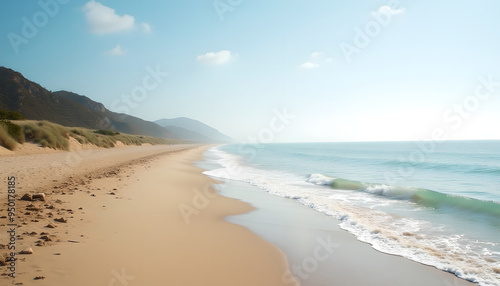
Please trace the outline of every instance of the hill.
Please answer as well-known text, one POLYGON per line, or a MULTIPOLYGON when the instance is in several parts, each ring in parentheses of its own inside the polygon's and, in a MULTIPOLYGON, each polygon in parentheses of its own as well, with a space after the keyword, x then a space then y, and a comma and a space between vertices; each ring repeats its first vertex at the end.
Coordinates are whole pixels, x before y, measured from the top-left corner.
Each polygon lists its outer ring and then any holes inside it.
POLYGON ((102 103, 96 102, 85 96, 66 91, 58 91, 53 93, 62 98, 81 104, 88 109, 97 114, 102 118, 98 125, 89 127, 85 126, 81 126, 84 127, 98 129, 105 129, 114 130, 130 134, 154 136, 164 138, 169 138, 187 140, 187 139, 178 137, 173 133, 167 129, 156 124, 133 116, 109 111, 102 103))
POLYGON ((159 124, 126 114, 116 113, 109 110, 101 103, 97 102, 86 96, 67 91, 51 92, 40 85, 27 79, 20 73, 4 67, 0 67, 0 109, 19 112, 28 120, 47 120, 64 126, 111 130, 130 134, 151 136, 163 138, 201 142, 227 142, 233 140, 215 129, 198 121, 187 118, 166 119, 160 120, 159 124))
POLYGON ((206 142, 233 142, 234 140, 220 132, 216 129, 196 120, 184 117, 178 117, 180 118, 168 119, 163 119, 157 120, 154 122, 175 132, 179 133, 183 136, 188 136, 188 134, 192 136, 198 135, 191 140, 206 142), (185 130, 191 132, 189 133, 180 133, 180 130, 185 130))
POLYGON ((45 120, 66 126, 77 127, 82 127, 92 129, 107 129, 121 132, 129 134, 153 136, 163 138, 180 139, 166 129, 152 122, 146 121, 136 117, 128 115, 115 113, 108 110, 103 104, 96 102, 85 96, 66 91, 51 92, 44 88, 38 84, 27 79, 21 74, 13 70, 4 67, 0 67, 0 109, 20 112, 26 119, 35 120, 45 120))
POLYGON ((20 112, 26 119, 39 120, 46 120, 67 126, 72 126, 94 128, 98 126, 100 122, 106 122, 105 116, 89 109, 76 102, 61 97, 47 90, 38 84, 30 81, 25 78, 19 73, 7 68, 0 67, 0 109, 20 112))

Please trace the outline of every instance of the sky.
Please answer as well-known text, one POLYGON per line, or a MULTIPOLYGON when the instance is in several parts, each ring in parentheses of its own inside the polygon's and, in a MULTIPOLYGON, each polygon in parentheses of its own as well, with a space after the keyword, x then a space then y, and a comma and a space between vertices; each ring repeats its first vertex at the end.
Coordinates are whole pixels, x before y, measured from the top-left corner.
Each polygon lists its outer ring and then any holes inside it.
POLYGON ((374 1, 322 0, 181 0, 163 1, 101 0, 97 1, 55 0, 26 1, 2 0, 0 4, 0 65, 13 69, 50 90, 69 90, 102 103, 109 109, 153 121, 163 118, 187 117, 199 120, 242 142, 270 143, 277 142, 397 141, 500 139, 500 16, 500 2, 492 0, 421 1, 407 0, 374 1))

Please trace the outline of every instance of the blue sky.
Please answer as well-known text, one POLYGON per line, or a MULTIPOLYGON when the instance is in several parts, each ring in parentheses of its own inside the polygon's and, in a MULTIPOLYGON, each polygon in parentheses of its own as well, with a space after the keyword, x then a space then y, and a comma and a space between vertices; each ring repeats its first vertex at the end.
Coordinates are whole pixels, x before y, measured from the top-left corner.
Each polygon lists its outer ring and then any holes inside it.
POLYGON ((500 1, 328 1, 268 0, 152 1, 111 0, 93 1, 59 0, 24 1, 5 0, 0 2, 1 35, 0 46, 0 64, 18 71, 50 90, 70 90, 103 103, 113 111, 122 111, 149 120, 185 116, 202 121, 239 140, 268 142, 424 140, 437 139, 500 139, 500 16, 500 1))

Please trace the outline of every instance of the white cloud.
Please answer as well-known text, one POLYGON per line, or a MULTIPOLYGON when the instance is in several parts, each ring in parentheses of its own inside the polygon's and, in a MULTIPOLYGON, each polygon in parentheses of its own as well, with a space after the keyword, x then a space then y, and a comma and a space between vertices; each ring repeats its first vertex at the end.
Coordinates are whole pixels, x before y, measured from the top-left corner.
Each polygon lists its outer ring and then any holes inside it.
POLYGON ((311 59, 316 59, 321 58, 324 54, 323 52, 317 51, 318 52, 313 52, 310 56, 311 59))
POLYGON ((401 14, 405 12, 405 8, 394 9, 389 6, 385 5, 384 5, 380 7, 379 8, 377 11, 372 12, 373 17, 374 16, 378 16, 384 14, 396 15, 401 14))
POLYGON ((106 54, 114 56, 119 56, 124 55, 128 52, 126 50, 122 49, 120 45, 118 44, 117 46, 110 50, 106 52, 106 54))
POLYGON ((319 67, 319 64, 311 62, 307 61, 309 62, 306 62, 300 65, 299 67, 303 69, 313 69, 319 67))
POLYGON ((325 62, 328 63, 332 62, 332 58, 327 58, 325 57, 325 53, 320 51, 317 51, 310 54, 308 61, 300 65, 299 64, 299 68, 304 69, 314 69, 325 63, 325 62))
POLYGON ((98 2, 93 0, 84 4, 83 10, 91 31, 96 34, 104 34, 128 31, 135 29, 135 17, 126 14, 122 16, 116 14, 115 10, 109 7, 105 6, 98 2))
POLYGON ((144 22, 142 24, 142 28, 143 32, 148 33, 152 32, 151 31, 151 28, 149 24, 144 22))
POLYGON ((233 57, 230 51, 228 50, 222 50, 218 52, 209 52, 205 54, 197 56, 197 61, 208 64, 220 65, 225 64, 231 61, 233 57))

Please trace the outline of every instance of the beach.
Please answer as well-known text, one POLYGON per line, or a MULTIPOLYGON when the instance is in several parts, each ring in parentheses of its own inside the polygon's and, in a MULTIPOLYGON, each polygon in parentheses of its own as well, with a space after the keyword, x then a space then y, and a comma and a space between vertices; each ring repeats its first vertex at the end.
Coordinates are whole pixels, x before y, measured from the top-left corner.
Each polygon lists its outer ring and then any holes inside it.
MULTIPOLYGON (((34 254, 17 254, 16 278, 8 277, 9 269, 2 267, 2 284, 26 285, 368 285, 474 285, 445 272, 399 257, 379 252, 338 227, 330 218, 288 199, 276 197, 264 192, 248 195, 244 186, 216 181, 202 173, 204 169, 197 166, 210 146, 188 145, 126 147, 111 149, 92 149, 68 170, 68 158, 77 155, 78 151, 1 157, 3 181, 7 185, 8 176, 16 176, 18 196, 30 191, 46 193, 46 202, 33 202, 17 201, 16 251, 31 247, 34 254), (45 227, 52 223, 56 228, 45 227), (66 222, 54 221, 63 218, 66 222)), ((7 237, 7 233, 2 231, 0 238, 3 244, 7 237)), ((6 195, 2 192, 2 200, 6 202, 6 195)), ((4 217, 2 229, 8 223, 4 217)), ((2 205, 2 216, 7 209, 2 205)))
POLYGON ((500 59, 498 34, 500 1, 342 1, 152 1, 50 0, 28 1, 2 0, 0 4, 2 33, 0 67, 0 285, 87 286, 434 286, 500 286, 500 59))
MULTIPOLYGON (((225 221, 223 217, 244 213, 253 209, 249 204, 217 195, 210 187, 215 181, 202 174, 202 170, 193 166, 193 162, 199 160, 206 147, 194 146, 170 146, 150 147, 128 147, 121 149, 95 150, 77 166, 80 171, 54 180, 57 173, 43 165, 67 157, 70 153, 45 154, 2 158, 2 174, 16 174, 19 194, 35 189, 47 193, 46 202, 31 202, 17 201, 18 217, 16 232, 20 235, 16 242, 16 251, 31 247, 34 254, 17 254, 15 279, 2 274, 1 283, 17 285, 70 285, 283 285, 282 276, 288 269, 286 258, 279 249, 245 228, 225 221), (197 212, 186 221, 178 206, 192 206, 197 212), (25 215, 25 209, 28 204, 39 206, 40 211, 30 211, 36 215, 25 215), (198 190, 209 196, 205 204, 197 204, 198 190), (43 232, 51 239, 42 246, 36 246, 43 232), (66 223, 53 221, 61 217, 67 219, 66 223), (44 227, 53 222, 57 228, 44 227), (34 179, 40 179, 45 185, 38 184, 34 179), (56 207, 47 210, 46 205, 56 207)), ((1 233, 2 242, 6 239, 6 232, 1 233)), ((2 273, 11 273, 2 266, 2 273)))

